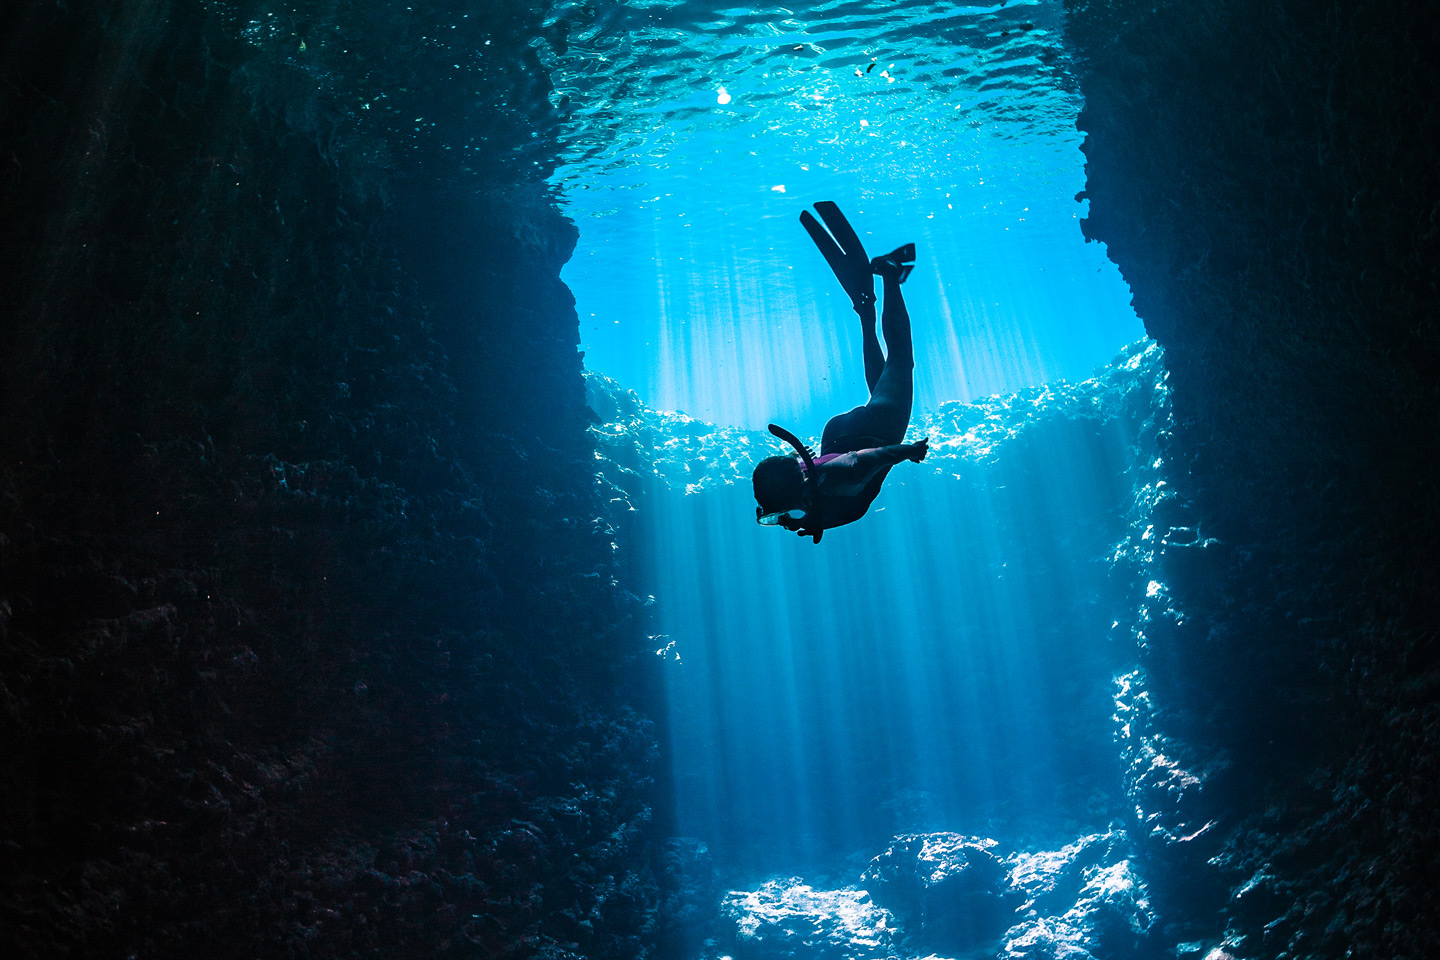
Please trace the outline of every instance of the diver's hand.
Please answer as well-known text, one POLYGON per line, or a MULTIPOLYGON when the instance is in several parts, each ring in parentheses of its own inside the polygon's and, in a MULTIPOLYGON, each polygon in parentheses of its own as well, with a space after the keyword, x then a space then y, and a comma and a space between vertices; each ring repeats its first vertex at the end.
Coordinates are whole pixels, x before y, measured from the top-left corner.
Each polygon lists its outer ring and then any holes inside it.
POLYGON ((907 458, 913 462, 919 463, 924 460, 928 452, 928 438, 924 438, 911 445, 911 451, 907 458))
POLYGON ((782 516, 778 521, 779 525, 803 538, 804 537, 814 536, 815 532, 807 523, 807 518, 798 518, 786 516, 782 516))

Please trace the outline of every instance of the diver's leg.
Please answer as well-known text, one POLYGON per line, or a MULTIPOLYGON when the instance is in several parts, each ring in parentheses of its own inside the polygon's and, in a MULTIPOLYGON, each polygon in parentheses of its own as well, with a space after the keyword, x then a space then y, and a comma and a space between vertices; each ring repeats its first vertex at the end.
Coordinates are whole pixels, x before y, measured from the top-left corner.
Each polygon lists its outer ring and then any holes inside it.
POLYGON ((822 436, 821 453, 853 451, 855 438, 869 438, 865 445, 902 443, 909 424, 913 398, 913 350, 911 345, 909 317, 900 290, 898 278, 886 277, 884 288, 884 308, 881 319, 888 355, 867 403, 834 417, 827 423, 822 436))
POLYGON ((885 362, 887 369, 891 363, 897 363, 913 371, 914 359, 909 315, 901 291, 900 282, 893 273, 884 277, 883 287, 884 295, 883 313, 881 322, 887 352, 885 362))
POLYGON ((861 320, 864 369, 868 392, 873 396, 884 368, 886 360, 877 335, 877 319, 874 304, 870 302, 855 309, 861 320))
POLYGON ((885 340, 886 355, 882 372, 872 392, 871 400, 865 406, 873 426, 873 434, 891 443, 901 442, 908 427, 913 401, 913 381, 914 359, 910 322, 897 275, 889 273, 884 276, 884 301, 881 324, 885 340))

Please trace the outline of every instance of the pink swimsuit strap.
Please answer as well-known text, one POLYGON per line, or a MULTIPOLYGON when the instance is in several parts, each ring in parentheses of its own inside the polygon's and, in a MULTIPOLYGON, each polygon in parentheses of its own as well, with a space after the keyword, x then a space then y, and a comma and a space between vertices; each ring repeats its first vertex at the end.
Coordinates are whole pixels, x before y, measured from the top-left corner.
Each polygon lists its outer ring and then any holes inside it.
MULTIPOLYGON (((831 453, 815 457, 812 462, 817 466, 827 463, 846 454, 842 453, 831 453)), ((802 467, 803 472, 803 459, 797 457, 797 459, 801 459, 802 467)))

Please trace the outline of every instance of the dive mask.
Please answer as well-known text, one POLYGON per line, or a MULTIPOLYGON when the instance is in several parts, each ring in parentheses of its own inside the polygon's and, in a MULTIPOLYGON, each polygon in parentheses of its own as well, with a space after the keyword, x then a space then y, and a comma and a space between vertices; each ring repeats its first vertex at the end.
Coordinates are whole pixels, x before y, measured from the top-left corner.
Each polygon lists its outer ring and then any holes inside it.
POLYGON ((781 524, 784 519, 803 520, 806 515, 806 511, 799 508, 765 513, 761 507, 756 507, 757 520, 759 524, 768 526, 781 524))
MULTIPOLYGON (((807 502, 814 504, 818 503, 818 480, 813 454, 789 431, 773 423, 767 426, 771 434, 783 440, 795 449, 804 464, 805 489, 807 502)), ((757 523, 768 526, 779 525, 810 535, 815 543, 820 542, 823 527, 817 529, 807 528, 803 525, 803 520, 809 515, 807 510, 793 508, 780 511, 764 512, 762 507, 756 507, 757 523), (801 521, 796 526, 781 523, 785 520, 801 521)))

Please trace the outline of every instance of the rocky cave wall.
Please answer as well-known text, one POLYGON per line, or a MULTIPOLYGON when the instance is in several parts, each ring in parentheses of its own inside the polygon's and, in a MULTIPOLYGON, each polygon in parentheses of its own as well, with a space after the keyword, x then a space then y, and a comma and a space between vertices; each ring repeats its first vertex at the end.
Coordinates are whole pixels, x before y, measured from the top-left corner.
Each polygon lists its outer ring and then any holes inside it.
MULTIPOLYGON (((519 5, 332 5, 308 17, 228 4, 17 4, 0 13, 0 298, 0 940, 8 956, 95 955, 639 955, 666 935, 646 842, 653 731, 629 704, 645 696, 635 605, 615 585, 611 537, 594 496, 572 306, 556 276, 574 238, 539 188, 550 148, 544 81, 528 45, 546 29, 519 5)), ((1089 235, 1108 244, 1166 358, 1174 422, 1131 529, 1147 584, 1129 628, 1141 659, 1121 698, 1129 776, 1158 915, 1238 955, 1422 957, 1440 952, 1431 892, 1437 855, 1436 438, 1437 36, 1424 4, 1070 2, 1068 33, 1086 103, 1089 235)))
POLYGON ((309 14, 240 3, 6 3, 0 21, 0 537, 0 952, 7 956, 642 956, 656 940, 656 884, 647 865, 653 749, 635 603, 616 585, 611 535, 596 505, 573 300, 557 278, 576 236, 543 191, 553 118, 531 44, 544 28, 522 4, 335 3, 309 14))
POLYGON ((1437 678, 1437 464, 1440 387, 1435 307, 1440 256, 1436 25, 1423 4, 1236 2, 1207 4, 1070 1, 1067 31, 1086 104, 1087 236, 1104 242, 1132 288, 1136 310, 1165 351, 1176 425, 1162 439, 1164 462, 1131 543, 1148 534, 1151 590, 1137 599, 1132 631, 1141 663, 1121 699, 1131 794, 1147 833, 1158 912, 1244 957, 1423 957, 1440 952, 1433 865, 1440 861, 1437 678))

